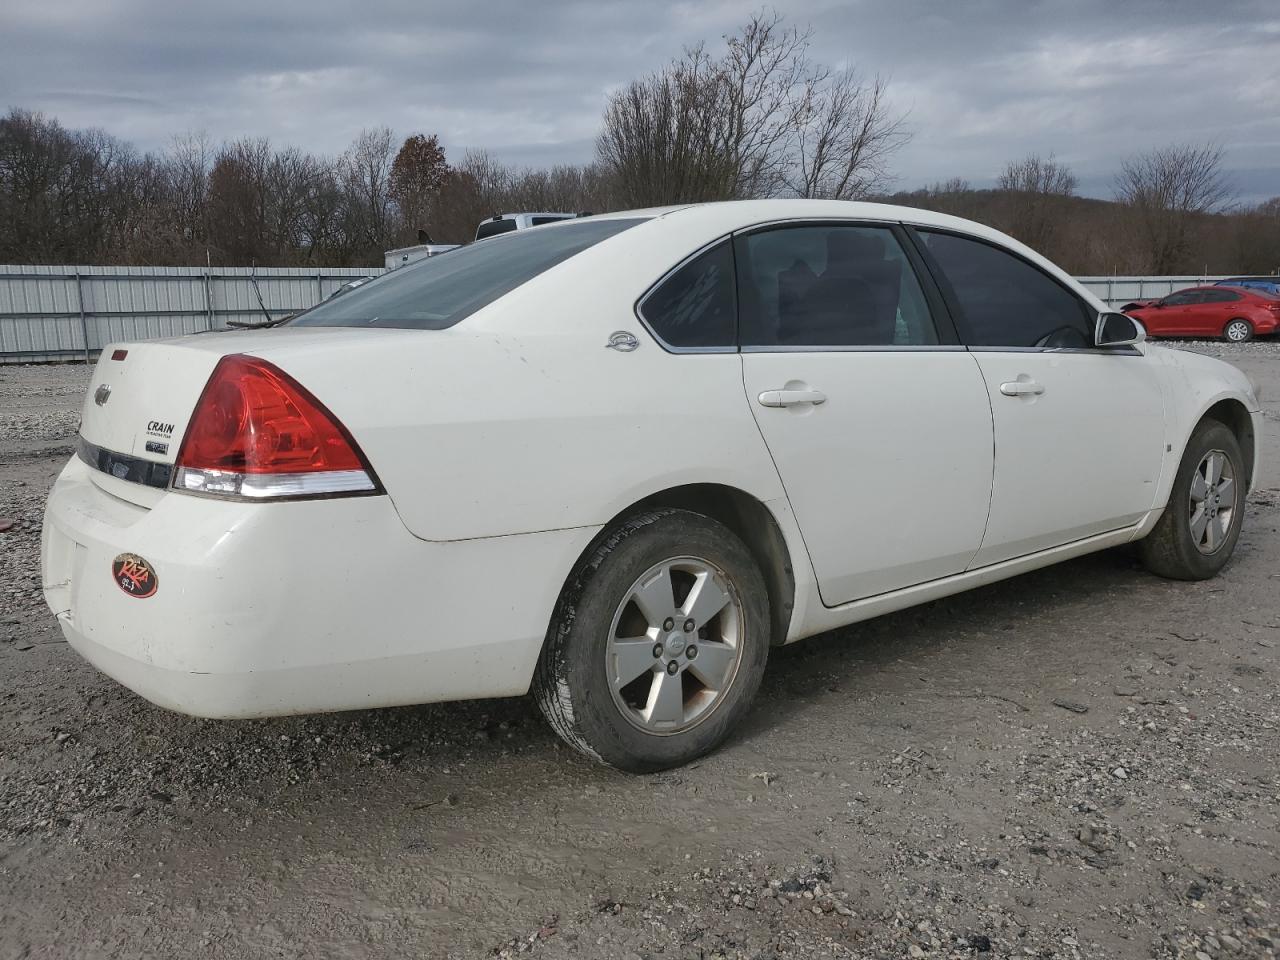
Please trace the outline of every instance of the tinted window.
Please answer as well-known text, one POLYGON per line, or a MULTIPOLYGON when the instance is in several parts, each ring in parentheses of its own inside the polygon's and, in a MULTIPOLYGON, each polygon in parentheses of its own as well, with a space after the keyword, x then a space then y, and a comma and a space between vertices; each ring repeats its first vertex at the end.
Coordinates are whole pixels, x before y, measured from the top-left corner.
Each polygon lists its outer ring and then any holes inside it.
POLYGON ((735 340, 735 302, 733 253, 727 240, 679 268, 643 300, 640 312, 655 334, 667 344, 676 347, 734 346, 735 340))
POLYGON ((935 344, 938 340, 928 306, 910 264, 891 230, 886 228, 821 225, 808 225, 767 230, 737 239, 743 346, 877 346, 935 344))
POLYGON ((1188 291, 1171 294, 1160 301, 1167 306, 1179 306, 1188 304, 1194 302, 1194 295, 1188 291))
POLYGON ((324 302, 291 321, 297 326, 361 326, 439 329, 449 327, 538 275, 590 247, 644 221, 640 219, 605 219, 567 223, 552 230, 520 231, 488 243, 474 244, 392 271, 337 298, 324 302))
POLYGON ((478 226, 475 240, 481 240, 516 230, 518 225, 514 219, 503 219, 484 222, 478 226))
POLYGON ((1220 303, 1237 301, 1241 299, 1241 295, 1229 290, 1212 290, 1210 291, 1203 291, 1201 302, 1210 303, 1220 303))
POLYGON ((1094 317, 1079 298, 1038 268, 1011 253, 990 244, 950 234, 919 231, 943 273, 938 282, 949 286, 962 315, 956 319, 967 342, 974 346, 1032 347, 1092 347, 1094 317))
POLYGON ((530 218, 530 226, 536 226, 568 219, 572 219, 571 217, 561 216, 536 216, 530 218))

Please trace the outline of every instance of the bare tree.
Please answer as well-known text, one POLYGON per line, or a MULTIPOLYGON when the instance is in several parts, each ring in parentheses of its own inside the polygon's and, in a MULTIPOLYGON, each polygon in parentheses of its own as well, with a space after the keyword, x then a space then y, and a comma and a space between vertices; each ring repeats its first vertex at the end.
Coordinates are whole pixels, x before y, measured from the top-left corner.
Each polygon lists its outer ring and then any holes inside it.
POLYGON ((726 53, 716 65, 715 74, 723 88, 719 107, 721 126, 716 132, 735 174, 734 195, 742 197, 772 196, 784 190, 790 169, 795 163, 796 139, 816 90, 829 78, 830 69, 812 64, 807 55, 813 31, 787 27, 780 13, 763 11, 754 15, 737 35, 726 36, 726 53))
POLYGON ((997 179, 998 188, 1005 191, 1040 195, 1073 196, 1079 181, 1070 168, 1056 160, 1052 153, 1047 157, 1031 154, 1020 160, 1009 162, 997 179))
POLYGON ((194 253, 205 251, 208 240, 208 180, 215 152, 207 134, 203 132, 174 136, 165 164, 174 227, 184 246, 194 253))
POLYGON ((907 139, 900 119, 890 115, 882 79, 865 86, 851 69, 837 73, 808 59, 811 33, 786 26, 779 13, 759 13, 736 34, 725 38, 726 51, 717 58, 699 45, 665 68, 633 83, 610 99, 597 145, 598 161, 617 183, 624 204, 641 205, 782 195, 842 197, 861 196, 887 181, 887 160, 907 139))
POLYGON ((1005 227, 1009 233, 1041 252, 1050 255, 1057 252, 1051 249, 1059 226, 1064 219, 1064 198, 1073 197, 1078 181, 1073 172, 1051 154, 1047 157, 1031 154, 1020 160, 1009 162, 996 180, 998 189, 1005 194, 1005 227))
POLYGON ((1223 151, 1219 146, 1172 145, 1125 159, 1115 185, 1116 198, 1132 210, 1140 225, 1147 248, 1147 269, 1156 274, 1170 274, 1186 267, 1192 223, 1198 216, 1219 210, 1228 198, 1229 190, 1221 170, 1223 151))
POLYGON ((1228 245, 1232 252, 1235 265, 1234 270, 1241 273, 1280 274, 1280 197, 1273 197, 1249 209, 1242 210, 1231 220, 1229 237, 1224 239, 1223 245, 1228 245))
POLYGON ((348 198, 348 226, 353 232, 353 242, 371 257, 377 256, 390 245, 393 229, 393 201, 391 195, 391 175, 394 135, 388 127, 363 130, 339 160, 344 189, 348 198))
POLYGON ((700 48, 688 51, 683 59, 646 78, 634 82, 611 98, 605 110, 604 127, 597 140, 598 161, 616 180, 624 206, 640 206, 727 199, 738 195, 739 165, 726 141, 727 87, 716 63, 700 48))
POLYGON ((808 87, 803 110, 794 118, 797 134, 795 157, 788 184, 795 195, 810 198, 850 199, 866 197, 889 184, 888 161, 908 138, 902 118, 892 116, 886 104, 886 83, 878 76, 869 84, 862 83, 854 72, 845 70, 826 79, 812 81, 808 87))
POLYGON ((215 257, 222 262, 251 264, 268 262, 272 259, 273 245, 268 236, 268 170, 272 152, 269 140, 245 138, 222 146, 217 151, 210 170, 208 192, 208 227, 209 241, 215 257))

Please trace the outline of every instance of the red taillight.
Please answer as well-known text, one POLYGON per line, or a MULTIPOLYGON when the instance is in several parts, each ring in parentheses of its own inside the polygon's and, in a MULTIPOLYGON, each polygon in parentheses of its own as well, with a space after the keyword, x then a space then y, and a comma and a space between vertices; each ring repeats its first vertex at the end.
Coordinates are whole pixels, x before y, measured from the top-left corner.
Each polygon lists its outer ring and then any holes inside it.
POLYGON ((224 357, 214 370, 197 403, 176 460, 175 488, 187 491, 260 498, 377 491, 377 483, 350 435, 327 409, 300 384, 269 362, 243 354, 224 357))

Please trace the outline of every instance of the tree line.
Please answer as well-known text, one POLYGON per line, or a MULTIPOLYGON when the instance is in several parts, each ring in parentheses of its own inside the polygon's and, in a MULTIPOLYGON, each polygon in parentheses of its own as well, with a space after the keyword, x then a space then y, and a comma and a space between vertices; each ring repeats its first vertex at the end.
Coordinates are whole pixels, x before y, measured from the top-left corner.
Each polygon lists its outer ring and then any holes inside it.
POLYGON ((886 81, 816 62, 810 55, 811 32, 788 25, 781 15, 762 11, 714 49, 699 45, 607 97, 592 162, 539 169, 515 168, 475 149, 451 162, 435 134, 416 133, 400 141, 387 126, 366 129, 337 157, 319 156, 256 137, 216 144, 201 133, 176 136, 167 149, 147 154, 101 130, 67 130, 55 118, 14 107, 0 121, 0 263, 35 263, 275 265, 378 265, 385 250, 418 242, 466 242, 480 220, 499 212, 529 210, 592 212, 690 202, 765 197, 876 199, 956 213, 1007 231, 1078 274, 1132 273, 1271 272, 1280 268, 1280 196, 1253 208, 1231 207, 1219 147, 1175 144, 1125 159, 1110 202, 1080 198, 1074 173, 1053 156, 1030 155, 1006 164, 992 189, 973 190, 963 179, 944 180, 920 190, 892 193, 894 155, 910 139, 904 118, 889 106, 886 81))

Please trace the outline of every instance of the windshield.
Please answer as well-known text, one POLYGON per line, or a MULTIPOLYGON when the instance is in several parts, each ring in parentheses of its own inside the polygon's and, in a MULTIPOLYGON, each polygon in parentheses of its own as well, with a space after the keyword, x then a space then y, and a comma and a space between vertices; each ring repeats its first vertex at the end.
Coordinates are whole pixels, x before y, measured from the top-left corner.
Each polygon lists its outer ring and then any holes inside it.
POLYGON ((303 313, 289 323, 294 326, 365 326, 439 330, 452 326, 526 282, 588 248, 644 221, 640 219, 579 220, 553 229, 520 231, 451 251, 393 271, 303 313))

